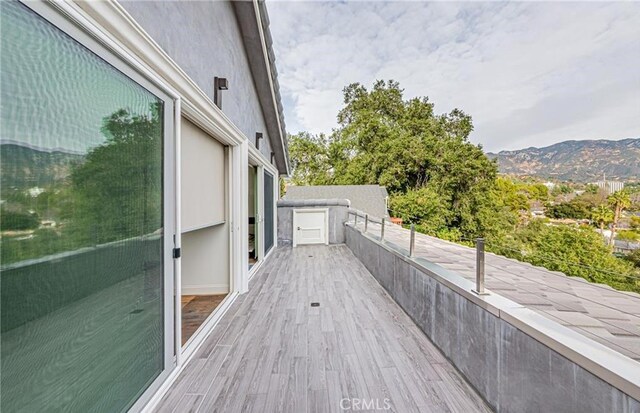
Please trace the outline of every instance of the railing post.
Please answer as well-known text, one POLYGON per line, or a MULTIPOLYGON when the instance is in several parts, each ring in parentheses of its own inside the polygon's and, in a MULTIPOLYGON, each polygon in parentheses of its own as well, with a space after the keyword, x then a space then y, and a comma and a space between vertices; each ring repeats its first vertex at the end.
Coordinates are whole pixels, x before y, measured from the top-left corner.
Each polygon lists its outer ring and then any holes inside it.
POLYGON ((476 241, 476 289, 472 291, 479 295, 489 295, 485 290, 485 242, 484 238, 477 238, 476 241))
POLYGON ((357 228, 357 221, 358 215, 356 212, 354 215, 354 227, 357 228))
POLYGON ((365 214, 364 233, 365 232, 366 234, 368 227, 368 214, 365 214))
POLYGON ((384 239, 385 227, 385 218, 382 218, 381 225, 381 241, 385 240, 384 239))
POLYGON ((414 256, 415 242, 415 229, 414 224, 411 224, 410 240, 409 253, 409 257, 413 257, 414 256))

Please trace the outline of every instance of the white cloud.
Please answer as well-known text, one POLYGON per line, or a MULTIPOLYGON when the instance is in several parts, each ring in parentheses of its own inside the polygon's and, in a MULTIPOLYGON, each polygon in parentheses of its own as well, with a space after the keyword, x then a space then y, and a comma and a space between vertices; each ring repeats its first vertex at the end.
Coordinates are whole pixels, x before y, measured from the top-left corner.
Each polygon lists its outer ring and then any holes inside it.
POLYGON ((289 2, 269 1, 268 6, 287 121, 290 131, 330 132, 336 125, 336 115, 342 104, 341 89, 354 81, 369 86, 377 79, 395 79, 404 88, 406 97, 429 96, 439 112, 447 112, 457 106, 472 115, 476 129, 471 138, 489 150, 512 149, 528 146, 541 146, 567 139, 621 138, 640 135, 640 12, 640 3, 527 3, 321 2, 289 2))

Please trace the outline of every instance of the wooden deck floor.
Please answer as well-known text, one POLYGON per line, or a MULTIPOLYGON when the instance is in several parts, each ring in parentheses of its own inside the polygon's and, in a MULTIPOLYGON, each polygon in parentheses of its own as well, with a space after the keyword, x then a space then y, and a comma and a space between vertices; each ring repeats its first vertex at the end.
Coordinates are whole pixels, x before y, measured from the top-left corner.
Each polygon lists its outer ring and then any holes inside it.
POLYGON ((338 412, 347 407, 361 407, 364 400, 369 410, 391 408, 385 411, 407 412, 459 412, 490 411, 483 401, 390 297, 345 246, 306 246, 295 248, 279 248, 254 277, 249 292, 237 300, 165 396, 157 410, 161 412, 338 412), (319 303, 319 307, 310 307, 311 302, 319 303))

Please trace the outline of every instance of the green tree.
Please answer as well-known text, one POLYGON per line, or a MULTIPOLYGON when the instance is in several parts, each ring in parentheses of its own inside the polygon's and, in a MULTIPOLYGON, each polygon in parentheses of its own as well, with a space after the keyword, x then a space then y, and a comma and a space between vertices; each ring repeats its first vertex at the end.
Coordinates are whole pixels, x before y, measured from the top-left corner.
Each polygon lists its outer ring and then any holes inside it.
POLYGON ((585 190, 586 193, 593 194, 598 194, 600 191, 600 187, 599 189, 598 185, 592 184, 587 184, 585 190))
POLYGON ((1 221, 3 231, 6 224, 14 228, 35 229, 31 237, 5 237, 0 250, 1 260, 4 264, 94 245, 149 234, 162 227, 162 106, 154 105, 147 114, 136 115, 122 109, 103 119, 102 132, 106 138, 105 143, 90 150, 83 161, 71 165, 70 176, 36 197, 29 197, 16 204, 23 208, 28 205, 40 213, 30 214, 23 212, 7 216, 3 206, 1 221), (38 214, 57 221, 55 227, 37 229, 40 221, 38 214))
POLYGON ((296 185, 321 185, 326 184, 330 181, 329 176, 331 168, 328 157, 328 140, 325 135, 321 134, 317 136, 304 132, 294 135, 290 135, 288 141, 288 146, 291 165, 293 172, 291 182, 296 185))
MULTIPOLYGON (((514 211, 525 212, 530 210, 529 202, 526 193, 532 194, 529 190, 533 187, 525 186, 525 190, 521 190, 522 186, 521 185, 517 185, 510 179, 503 177, 498 177, 496 180, 496 185, 495 189, 501 194, 502 200, 502 204, 509 207, 514 211)), ((532 199, 538 199, 539 194, 537 189, 533 189, 532 199)), ((546 187, 542 186, 545 189, 546 191, 546 187)))
POLYGON ((550 203, 545 206, 545 215, 551 218, 560 219, 588 219, 591 214, 591 205, 580 198, 576 198, 568 202, 560 203, 551 205, 550 203))
POLYGON ((600 233, 603 234, 605 226, 609 225, 613 220, 613 211, 605 205, 599 205, 591 211, 591 220, 597 225, 600 230, 600 233))
POLYGON ((496 252, 552 270, 560 271, 570 276, 579 276, 592 282, 605 283, 619 289, 640 292, 640 282, 635 278, 638 274, 631 263, 615 257, 599 235, 591 229, 578 228, 562 225, 558 226, 546 225, 538 221, 532 221, 529 225, 516 233, 508 248, 496 248, 496 252))
POLYGON ((18 211, 13 211, 3 207, 0 211, 0 228, 2 231, 11 230, 29 230, 38 228, 40 220, 37 214, 33 213, 18 211))
POLYGON ((162 106, 154 105, 148 115, 135 115, 126 110, 121 109, 104 119, 102 131, 106 138, 105 143, 93 149, 88 153, 84 162, 73 169, 71 173, 72 192, 74 197, 74 211, 73 220, 70 224, 76 238, 84 244, 103 243, 152 233, 162 227, 162 106))
POLYGON ((618 231, 616 239, 624 241, 635 242, 636 242, 640 241, 640 233, 636 231, 630 230, 622 230, 618 231))
POLYGON ((549 197, 549 192, 548 187, 543 184, 539 183, 535 183, 526 186, 525 189, 529 195, 529 199, 540 201, 547 201, 549 197))
POLYGON ((577 199, 587 204, 591 209, 595 208, 600 205, 607 203, 607 197, 605 191, 599 191, 595 193, 586 192, 576 198, 577 199))
POLYGON ((636 268, 640 268, 640 249, 636 249, 630 253, 625 256, 624 255, 624 259, 632 263, 636 268))
POLYGON ((412 223, 418 225, 418 231, 432 235, 436 235, 448 228, 451 212, 448 208, 449 201, 443 197, 433 188, 429 186, 425 186, 418 189, 414 189, 410 190, 405 193, 396 193, 390 199, 390 208, 393 212, 394 216, 402 218, 404 223, 412 223))
POLYGON ((288 181, 283 178, 282 175, 279 179, 279 184, 280 198, 284 197, 286 193, 288 181))
POLYGON ((609 243, 612 245, 614 241, 616 230, 623 211, 627 209, 631 206, 631 200, 628 192, 624 190, 612 193, 607 199, 608 202, 612 209, 614 214, 611 227, 611 235, 609 243))
POLYGON ((559 184, 561 185, 556 185, 553 189, 551 193, 551 195, 555 197, 560 195, 564 195, 568 194, 572 192, 572 190, 570 186, 565 184, 559 184))
MULTIPOLYGON (((469 142, 469 135, 473 129, 471 117, 456 108, 447 114, 435 115, 433 104, 425 97, 404 100, 402 90, 396 81, 376 81, 371 91, 357 82, 344 88, 344 106, 338 114, 339 127, 329 136, 315 136, 305 133, 294 136, 290 144, 290 154, 294 168, 293 181, 297 184, 377 184, 387 187, 399 206, 404 196, 414 199, 423 199, 425 191, 438 196, 434 207, 444 203, 446 210, 451 212, 434 223, 423 224, 431 230, 442 225, 460 232, 465 236, 476 236, 492 230, 492 225, 487 220, 495 206, 489 201, 495 198, 487 196, 495 189, 497 165, 486 157, 481 147, 469 142)), ((433 220, 433 214, 426 214, 433 220)))

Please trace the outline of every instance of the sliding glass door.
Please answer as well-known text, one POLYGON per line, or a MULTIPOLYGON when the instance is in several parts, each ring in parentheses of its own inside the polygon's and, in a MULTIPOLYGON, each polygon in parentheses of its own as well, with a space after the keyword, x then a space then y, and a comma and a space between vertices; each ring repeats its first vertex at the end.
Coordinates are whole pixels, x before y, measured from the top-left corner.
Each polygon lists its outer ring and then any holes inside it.
POLYGON ((274 193, 274 176, 265 171, 263 180, 264 186, 264 247, 265 255, 274 246, 274 208, 275 204, 274 193))
POLYGON ((14 412, 66 411, 89 412, 126 412, 167 369, 173 354, 170 326, 172 318, 169 286, 172 264, 167 251, 170 220, 167 199, 165 136, 170 133, 173 105, 168 98, 138 75, 116 67, 116 59, 89 37, 73 38, 26 6, 14 1, 1 1, 1 39, 2 61, 1 84, 1 263, 1 411, 14 412))
POLYGON ((260 232, 262 231, 260 219, 259 168, 249 164, 248 171, 248 250, 249 254, 248 259, 248 268, 251 269, 262 257, 260 251, 260 232))

